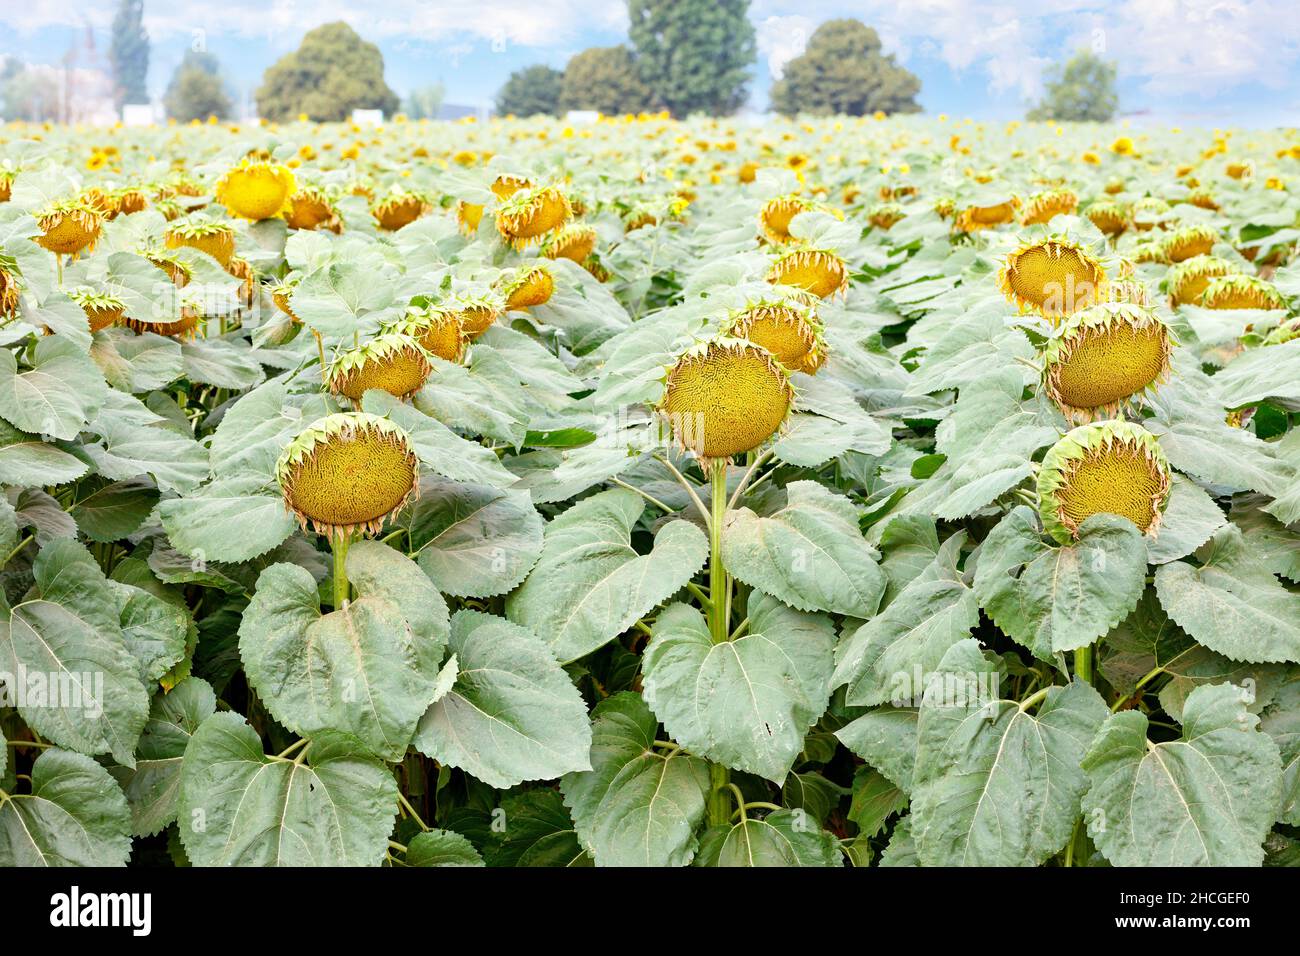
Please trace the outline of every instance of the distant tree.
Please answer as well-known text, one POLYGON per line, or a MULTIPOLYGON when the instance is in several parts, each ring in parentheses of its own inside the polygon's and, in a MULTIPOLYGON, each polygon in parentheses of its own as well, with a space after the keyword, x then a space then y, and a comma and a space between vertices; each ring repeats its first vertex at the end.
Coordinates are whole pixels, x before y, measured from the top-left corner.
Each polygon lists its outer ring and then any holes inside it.
POLYGON ((1113 118, 1118 106, 1117 82, 1117 66, 1086 50, 1080 50, 1063 65, 1058 64, 1052 68, 1051 78, 1046 81, 1046 92, 1041 102, 1027 113, 1029 120, 1083 121, 1106 122, 1113 118))
POLYGON ((348 118, 354 109, 379 109, 389 116, 399 109, 399 99, 384 81, 384 61, 378 47, 364 40, 345 22, 333 22, 316 28, 305 34, 299 48, 283 57, 265 71, 262 85, 255 94, 260 116, 275 121, 288 121, 304 113, 313 121, 340 121, 348 118))
POLYGON ((59 111, 59 92, 57 86, 46 76, 39 75, 36 71, 29 69, 20 60, 10 57, 0 72, 0 98, 3 102, 3 116, 9 120, 43 121, 57 118, 59 111))
POLYGON ((587 49, 573 56, 566 65, 558 107, 561 114, 570 110, 596 110, 607 115, 635 113, 654 108, 654 94, 648 85, 642 81, 631 53, 625 46, 587 49))
POLYGON ((746 99, 750 68, 756 57, 755 31, 748 17, 749 0, 628 0, 629 34, 642 80, 651 89, 653 100, 680 117, 697 111, 722 116, 735 111, 746 99))
POLYGON ((109 57, 112 69, 116 105, 120 109, 124 103, 148 103, 147 80, 150 50, 148 36, 143 25, 143 0, 121 0, 112 24, 109 57))
POLYGON ((915 97, 920 90, 920 80, 912 73, 896 63, 892 55, 884 55, 877 32, 856 19, 837 19, 823 22, 810 37, 803 54, 786 62, 781 78, 772 87, 770 95, 773 110, 788 116, 803 113, 820 115, 841 114, 860 116, 881 111, 888 113, 920 111, 915 97))
POLYGON ((445 86, 439 82, 435 84, 412 90, 405 101, 402 108, 404 113, 411 119, 437 119, 440 113, 442 104, 445 98, 445 86))
POLYGON ((219 64, 215 56, 209 53, 190 50, 175 70, 164 95, 164 104, 168 117, 180 121, 201 120, 213 115, 222 120, 231 118, 233 106, 222 79, 219 64))
POLYGON ((529 116, 537 114, 556 115, 563 82, 563 73, 544 65, 538 64, 514 71, 499 91, 496 100, 496 112, 501 115, 529 116))

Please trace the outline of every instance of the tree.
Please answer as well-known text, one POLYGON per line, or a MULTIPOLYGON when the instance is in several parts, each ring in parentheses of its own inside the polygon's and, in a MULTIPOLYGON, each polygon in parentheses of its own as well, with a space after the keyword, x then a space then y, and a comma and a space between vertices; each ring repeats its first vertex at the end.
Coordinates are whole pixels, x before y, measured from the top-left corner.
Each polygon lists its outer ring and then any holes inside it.
POLYGON ((384 61, 378 47, 364 40, 345 22, 333 22, 316 28, 305 34, 299 48, 281 58, 265 72, 262 85, 255 94, 260 116, 275 121, 290 121, 302 113, 314 121, 339 121, 349 118, 354 109, 379 109, 389 116, 399 109, 399 99, 384 81, 384 61))
POLYGON ((1118 95, 1116 90, 1117 68, 1116 63, 1106 61, 1087 50, 1081 50, 1063 65, 1058 64, 1053 69, 1053 76, 1046 83, 1046 92, 1041 102, 1027 113, 1029 120, 1083 121, 1107 122, 1112 118, 1118 108, 1118 95))
POLYGON ((403 110, 410 119, 437 119, 441 111, 441 107, 445 97, 445 86, 439 82, 432 85, 412 90, 404 103, 403 110))
POLYGON ((190 50, 186 52, 185 56, 173 74, 164 96, 164 103, 168 117, 179 121, 202 120, 214 115, 219 119, 229 119, 232 113, 232 102, 224 86, 216 57, 209 53, 190 50))
POLYGON ((787 116, 803 113, 820 115, 841 114, 860 116, 881 111, 888 113, 920 111, 915 98, 920 89, 920 80, 910 71, 896 63, 892 55, 884 55, 877 32, 856 19, 837 19, 824 22, 812 34, 803 54, 786 62, 781 78, 772 87, 770 96, 773 109, 787 116))
POLYGON ((121 0, 112 24, 109 57, 112 69, 116 105, 120 109, 124 103, 147 103, 149 99, 147 89, 147 78, 150 50, 148 36, 143 25, 143 0, 121 0))
POLYGON ((653 91, 641 79, 634 58, 625 46, 590 48, 573 56, 566 65, 558 106, 561 113, 571 110, 595 110, 608 115, 635 113, 653 108, 653 91))
POLYGON ((501 115, 529 116, 537 114, 557 114, 564 73, 539 63, 513 72, 497 94, 496 103, 496 112, 501 115))
POLYGON ((749 0, 628 0, 629 31, 641 77, 653 94, 653 99, 679 117, 695 112, 723 115, 732 112, 745 102, 750 68, 756 57, 755 31, 748 18, 749 0))
POLYGON ((60 105, 59 90, 48 75, 42 76, 13 57, 7 59, 0 75, 0 96, 3 100, 3 116, 9 120, 41 121, 58 118, 60 105))

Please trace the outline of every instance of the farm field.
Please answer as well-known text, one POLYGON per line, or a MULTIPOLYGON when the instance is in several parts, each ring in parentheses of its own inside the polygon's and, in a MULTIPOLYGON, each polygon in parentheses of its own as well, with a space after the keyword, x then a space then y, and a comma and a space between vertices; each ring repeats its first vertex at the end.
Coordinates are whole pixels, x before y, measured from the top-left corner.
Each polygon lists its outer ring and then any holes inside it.
POLYGON ((1300 849, 1300 319, 1296 317, 1300 141, 1294 131, 1209 130, 903 116, 740 122, 645 114, 569 124, 555 118, 86 128, 31 124, 0 127, 0 738, 0 864, 11 866, 1249 866, 1295 862, 1300 849))

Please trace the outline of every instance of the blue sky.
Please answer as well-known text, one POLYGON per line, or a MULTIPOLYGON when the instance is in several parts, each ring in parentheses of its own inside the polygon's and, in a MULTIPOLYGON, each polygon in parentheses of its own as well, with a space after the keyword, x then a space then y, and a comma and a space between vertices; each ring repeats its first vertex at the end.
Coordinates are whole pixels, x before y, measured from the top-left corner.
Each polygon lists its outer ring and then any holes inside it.
MULTIPOLYGON (((851 15, 877 28, 888 50, 922 79, 921 101, 927 112, 990 119, 1016 118, 1040 92, 1043 67, 1083 45, 1097 49, 1120 63, 1121 109, 1137 120, 1211 126, 1300 126, 1300 20, 1289 0, 932 0, 841 2, 834 0, 752 0, 750 14, 758 32, 760 50, 751 87, 751 105, 763 110, 772 79, 821 21, 851 15)), ((145 0, 146 25, 153 41, 150 90, 158 96, 187 48, 200 43, 220 59, 234 87, 243 94, 255 89, 266 66, 296 46, 306 29, 330 20, 345 19, 384 52, 388 83, 399 92, 442 80, 449 102, 486 106, 511 70, 540 61, 561 69, 570 55, 588 46, 620 43, 627 37, 624 4, 584 0, 478 0, 472 3, 437 0, 145 0)), ((117 0, 5 0, 0 9, 0 53, 36 63, 58 64, 71 44, 83 44, 88 27, 103 56, 117 0)))

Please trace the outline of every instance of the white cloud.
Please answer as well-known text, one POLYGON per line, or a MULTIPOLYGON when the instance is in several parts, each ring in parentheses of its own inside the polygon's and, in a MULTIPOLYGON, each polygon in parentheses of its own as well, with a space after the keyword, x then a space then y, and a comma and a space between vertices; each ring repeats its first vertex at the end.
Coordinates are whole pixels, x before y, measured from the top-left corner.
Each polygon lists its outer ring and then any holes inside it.
POLYGON ((808 39, 817 26, 816 21, 801 15, 769 16, 756 24, 756 39, 760 61, 764 61, 773 81, 782 77, 785 64, 803 53, 808 39))

